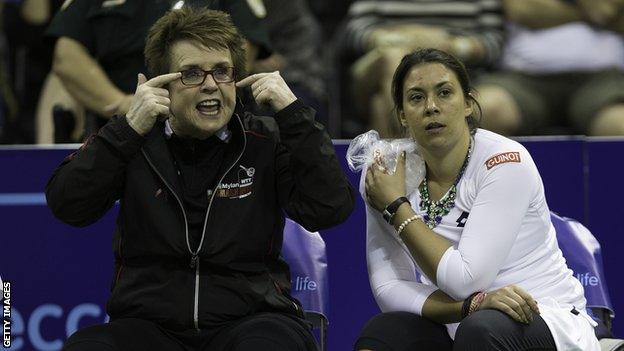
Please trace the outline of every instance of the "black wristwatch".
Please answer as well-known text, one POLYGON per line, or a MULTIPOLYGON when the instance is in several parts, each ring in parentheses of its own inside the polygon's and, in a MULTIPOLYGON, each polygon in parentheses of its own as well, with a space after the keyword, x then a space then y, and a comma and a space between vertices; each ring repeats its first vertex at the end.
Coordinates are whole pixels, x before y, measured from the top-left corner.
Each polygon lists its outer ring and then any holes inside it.
POLYGON ((406 202, 411 205, 409 201, 406 197, 399 197, 387 206, 382 212, 383 218, 390 224, 398 209, 404 202, 406 202))

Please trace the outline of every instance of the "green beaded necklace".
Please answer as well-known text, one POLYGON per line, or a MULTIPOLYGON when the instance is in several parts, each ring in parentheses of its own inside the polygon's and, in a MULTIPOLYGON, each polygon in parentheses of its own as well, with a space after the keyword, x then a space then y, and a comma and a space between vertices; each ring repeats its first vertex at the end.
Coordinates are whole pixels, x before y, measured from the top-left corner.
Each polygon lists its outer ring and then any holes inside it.
POLYGON ((442 220, 443 216, 449 213, 455 204, 457 185, 463 174, 467 166, 471 156, 473 145, 471 137, 467 153, 461 168, 453 184, 447 194, 443 198, 438 201, 432 201, 429 194, 427 177, 425 174, 425 177, 419 188, 421 200, 419 208, 427 213, 423 217, 423 221, 431 229, 435 228, 442 220))

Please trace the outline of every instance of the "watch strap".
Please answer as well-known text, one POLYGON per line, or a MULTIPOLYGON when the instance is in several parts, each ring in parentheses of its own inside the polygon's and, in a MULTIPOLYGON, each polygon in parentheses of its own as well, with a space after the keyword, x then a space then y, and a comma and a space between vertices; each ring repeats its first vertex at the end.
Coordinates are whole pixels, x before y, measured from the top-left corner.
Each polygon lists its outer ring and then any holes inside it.
POLYGON ((409 200, 404 196, 398 198, 388 205, 382 212, 383 218, 387 221, 385 222, 391 223, 391 221, 400 206, 405 202, 409 203, 409 200))

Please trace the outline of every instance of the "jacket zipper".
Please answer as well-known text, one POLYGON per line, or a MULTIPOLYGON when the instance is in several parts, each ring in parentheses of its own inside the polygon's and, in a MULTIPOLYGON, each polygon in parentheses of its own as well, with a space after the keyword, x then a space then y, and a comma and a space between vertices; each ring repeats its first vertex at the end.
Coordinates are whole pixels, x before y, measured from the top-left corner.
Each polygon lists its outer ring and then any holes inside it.
POLYGON ((199 330, 198 319, 198 312, 199 290, 199 282, 200 274, 199 276, 200 268, 200 263, 197 255, 194 255, 191 262, 191 268, 194 264, 195 266, 195 278, 194 301, 194 325, 196 330, 199 330))
POLYGON ((207 211, 206 212, 202 234, 197 250, 194 252, 190 246, 187 217, 182 203, 178 196, 153 164, 144 150, 142 152, 148 162, 174 196, 179 204, 182 211, 185 224, 185 234, 187 247, 191 255, 190 267, 195 269, 195 277, 193 319, 195 329, 199 330, 198 312, 199 298, 199 283, 200 263, 198 255, 203 244, 208 217, 216 192, 216 190, 226 176, 241 158, 246 148, 246 136, 244 131, 244 127, 240 118, 236 115, 237 118, 241 127, 243 138, 243 148, 237 158, 222 176, 212 192, 207 211))
MULTIPOLYGON (((205 216, 203 229, 199 245, 195 252, 191 251, 192 256, 191 263, 191 267, 195 266, 196 270, 194 300, 194 324, 196 329, 199 330, 198 320, 199 294, 199 262, 198 255, 202 247, 204 241, 207 222, 211 208, 217 189, 225 177, 239 161, 243 154, 246 148, 246 136, 244 131, 244 127, 240 119, 237 114, 236 116, 241 126, 243 138, 243 147, 237 158, 223 174, 210 195, 210 201, 205 216)), ((188 231, 187 233, 187 244, 188 242, 188 231)), ((190 244, 189 249, 190 251, 190 244)))

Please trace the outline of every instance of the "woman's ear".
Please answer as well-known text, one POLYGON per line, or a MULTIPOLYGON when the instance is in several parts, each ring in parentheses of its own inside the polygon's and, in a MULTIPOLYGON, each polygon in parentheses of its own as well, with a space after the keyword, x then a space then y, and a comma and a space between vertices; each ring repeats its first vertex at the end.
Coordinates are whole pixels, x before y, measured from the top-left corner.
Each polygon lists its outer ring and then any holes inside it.
POLYGON ((474 106, 476 101, 475 97, 474 97, 471 92, 468 99, 465 99, 465 105, 464 116, 467 117, 468 117, 473 114, 474 110, 474 106))

